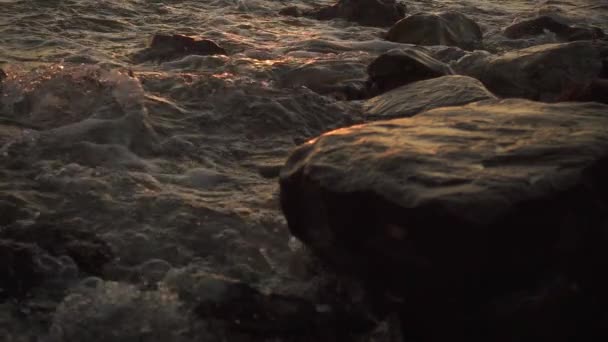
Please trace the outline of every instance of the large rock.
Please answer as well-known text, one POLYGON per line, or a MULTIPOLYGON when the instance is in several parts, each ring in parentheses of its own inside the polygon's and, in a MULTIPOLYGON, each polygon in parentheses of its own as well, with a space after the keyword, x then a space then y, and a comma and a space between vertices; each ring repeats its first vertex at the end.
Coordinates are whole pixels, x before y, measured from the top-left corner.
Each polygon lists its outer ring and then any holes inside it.
POLYGON ((508 26, 504 31, 505 36, 512 39, 516 39, 543 34, 547 31, 554 33, 559 39, 566 41, 587 40, 599 38, 606 36, 600 28, 594 27, 574 27, 560 21, 550 16, 541 16, 531 19, 526 19, 508 26))
POLYGON ((396 0, 339 0, 334 5, 308 11, 299 12, 297 9, 283 10, 283 14, 299 16, 299 14, 321 20, 328 20, 340 18, 366 26, 386 27, 392 25, 405 16, 406 6, 396 0))
POLYGON ((485 88, 481 82, 470 77, 452 75, 454 76, 445 76, 411 83, 370 99, 365 102, 363 106, 365 115, 369 118, 374 119, 385 119, 403 117, 410 117, 426 110, 441 107, 462 105, 482 100, 497 98, 485 88))
POLYGON ((144 62, 149 60, 156 61, 164 61, 176 59, 189 55, 227 55, 226 50, 213 41, 205 39, 198 40, 194 38, 177 34, 170 35, 164 34, 155 34, 149 46, 145 49, 140 51, 133 55, 133 60, 138 63, 144 62))
POLYGON ((498 96, 507 97, 515 97, 550 102, 570 100, 575 100, 600 76, 602 68, 602 61, 601 56, 602 44, 585 41, 566 43, 541 45, 520 50, 508 52, 502 55, 473 54, 460 60, 456 64, 452 64, 457 73, 468 75, 481 80, 487 88, 498 96))
POLYGON ((424 14, 420 13, 409 16, 401 20, 391 27, 385 38, 390 41, 420 45, 436 45, 457 46, 464 49, 471 49, 476 47, 481 43, 483 34, 478 24, 463 14, 456 12, 445 12, 437 14, 424 14))
POLYGON ((608 171, 608 106, 595 103, 569 103, 549 104, 514 99, 484 101, 460 107, 439 108, 408 118, 383 121, 341 129, 327 133, 299 147, 290 157, 281 173, 281 203, 290 231, 338 273, 353 275, 366 282, 368 291, 376 294, 379 302, 387 302, 401 315, 404 332, 411 340, 438 341, 466 339, 470 341, 536 341, 539 335, 548 340, 573 341, 600 328, 608 310, 608 185, 605 175, 608 171), (568 308, 559 313, 556 308, 568 308))
POLYGON ((369 82, 373 93, 380 93, 385 92, 406 84, 422 80, 453 74, 453 72, 448 65, 437 60, 432 57, 423 50, 419 48, 411 47, 391 50, 381 55, 373 61, 368 67, 369 82))

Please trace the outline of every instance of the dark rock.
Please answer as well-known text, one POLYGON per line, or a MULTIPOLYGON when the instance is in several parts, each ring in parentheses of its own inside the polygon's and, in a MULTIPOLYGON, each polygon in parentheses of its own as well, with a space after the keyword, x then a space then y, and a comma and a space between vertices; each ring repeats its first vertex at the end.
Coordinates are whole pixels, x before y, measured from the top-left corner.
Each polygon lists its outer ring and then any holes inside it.
POLYGON ((405 5, 395 0, 340 0, 334 5, 313 10, 305 11, 304 16, 311 17, 320 20, 329 20, 337 18, 341 18, 350 21, 366 26, 387 27, 392 25, 396 22, 404 17, 406 10, 405 5))
POLYGON ((258 167, 258 172, 262 177, 270 179, 272 178, 276 178, 279 176, 282 165, 263 165, 258 167))
POLYGON ((508 52, 502 55, 476 54, 463 58, 456 63, 452 65, 457 73, 471 76, 480 80, 491 91, 495 94, 502 97, 515 97, 550 102, 571 100, 589 86, 601 74, 602 64, 600 53, 601 45, 588 41, 581 41, 568 43, 540 45, 520 50, 508 52))
POLYGON ((406 84, 422 80, 453 74, 453 72, 449 66, 435 59, 422 50, 417 48, 404 48, 402 49, 395 49, 381 55, 372 62, 368 67, 368 72, 370 84, 373 93, 382 93, 406 84))
POLYGON ((296 17, 300 17, 303 15, 303 11, 300 7, 296 6, 291 6, 281 9, 279 12, 280 15, 291 16, 296 17))
POLYGON ((16 221, 20 213, 18 206, 14 203, 10 202, 0 199, 0 227, 5 226, 11 224, 16 221))
POLYGON ((213 322, 215 326, 224 330, 223 336, 234 338, 235 334, 258 338, 288 338, 291 342, 296 335, 300 337, 296 340, 349 341, 354 336, 370 332, 376 326, 376 322, 368 317, 366 312, 342 308, 336 308, 325 305, 321 308, 308 299, 287 295, 269 294, 263 293, 245 283, 210 274, 200 276, 201 282, 212 289, 205 298, 199 298, 195 311, 196 315, 204 320, 213 322))
POLYGON ((107 243, 99 238, 94 233, 76 228, 69 225, 62 226, 51 224, 41 223, 38 223, 23 227, 15 225, 8 228, 0 232, 0 238, 5 239, 10 239, 22 243, 32 244, 36 245, 53 256, 59 256, 66 255, 72 258, 79 268, 85 272, 94 275, 101 275, 103 266, 113 260, 113 252, 107 243))
POLYGON ((480 45, 482 38, 482 31, 478 24, 463 14, 456 12, 445 12, 438 14, 414 14, 403 19, 393 25, 387 34, 386 39, 393 42, 406 43, 426 46, 433 45, 437 45, 456 46, 465 49, 472 49, 480 45))
POLYGON ((397 88, 368 100, 364 104, 364 112, 367 118, 380 119, 385 119, 403 117, 409 117, 430 109, 441 107, 462 105, 482 100, 493 99, 497 98, 485 88, 482 83, 475 79, 465 76, 444 76, 436 78, 416 82, 397 88))
POLYGON ((171 35, 161 34, 155 34, 151 42, 149 47, 137 53, 133 56, 134 61, 138 63, 151 60, 164 61, 180 58, 189 55, 227 55, 226 50, 214 42, 206 39, 201 40, 197 40, 191 37, 175 34, 171 35))
POLYGON ((574 331, 575 336, 567 341, 587 340, 599 328, 608 310, 608 208, 608 114, 608 106, 595 103, 569 103, 547 104, 518 99, 483 101, 465 106, 438 108, 409 118, 375 122, 329 132, 295 150, 280 173, 281 204, 291 232, 336 272, 357 277, 366 283, 366 290, 401 314, 405 339, 424 341, 467 340, 472 341, 539 341, 535 328, 541 329, 543 340, 564 341, 563 336, 574 331), (554 331, 539 325, 569 321, 565 326, 556 325, 554 331), (564 285, 555 287, 551 279, 561 278, 564 285))
POLYGON ((43 254, 41 250, 32 244, 28 244, 18 243, 13 241, 0 239, 0 300, 4 300, 8 298, 21 298, 27 295, 31 289, 42 283, 44 276, 44 272, 40 265, 39 260, 43 254))
POLYGON ((565 41, 588 40, 600 38, 605 36, 604 32, 599 28, 595 27, 583 28, 585 27, 572 27, 555 19, 550 16, 542 16, 535 18, 521 21, 517 23, 513 24, 506 28, 504 32, 505 36, 511 39, 519 39, 528 36, 540 35, 547 31, 555 33, 558 38, 565 41))

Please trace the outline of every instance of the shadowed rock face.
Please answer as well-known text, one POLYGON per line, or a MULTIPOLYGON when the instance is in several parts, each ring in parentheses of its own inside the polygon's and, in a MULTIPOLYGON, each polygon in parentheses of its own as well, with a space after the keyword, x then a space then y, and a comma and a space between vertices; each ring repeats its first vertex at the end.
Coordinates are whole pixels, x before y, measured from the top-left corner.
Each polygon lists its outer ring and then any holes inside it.
MULTIPOLYGON (((404 17, 406 10, 406 6, 395 0, 340 0, 334 5, 310 11, 304 11, 303 15, 320 20, 329 20, 337 18, 345 19, 366 26, 388 27, 392 25, 396 22, 404 17)), ((299 15, 300 12, 292 9, 283 11, 283 14, 292 15, 299 15)))
POLYGON ((177 34, 170 35, 162 34, 155 34, 151 42, 149 47, 137 53, 133 56, 133 60, 138 63, 141 63, 149 60, 164 61, 175 59, 194 54, 199 55, 227 55, 226 50, 210 40, 205 39, 201 40, 197 40, 191 37, 177 34))
POLYGON ((581 41, 569 43, 540 45, 495 56, 486 54, 478 55, 473 54, 462 59, 453 66, 457 73, 469 75, 480 80, 491 91, 500 97, 517 97, 549 102, 576 100, 585 93, 587 88, 600 76, 602 68, 601 52, 605 45, 588 41, 581 41))
POLYGON ((436 45, 457 46, 464 49, 470 49, 474 48, 482 42, 482 31, 478 24, 463 14, 456 12, 445 12, 438 14, 414 14, 403 19, 393 25, 387 34, 386 39, 390 41, 420 45, 436 45))
POLYGON ((585 28, 587 27, 572 27, 557 20, 549 16, 542 16, 535 18, 521 21, 517 23, 513 24, 506 28, 504 32, 505 36, 511 39, 517 39, 529 36, 539 35, 547 31, 555 33, 559 39, 566 41, 586 40, 600 38, 605 36, 604 32, 599 28, 595 27, 585 28))
POLYGON ((453 72, 449 66, 435 59, 419 48, 411 48, 395 49, 381 55, 372 62, 368 67, 369 82, 372 88, 371 93, 380 93, 385 92, 406 84, 418 81, 452 74, 453 72))
POLYGON ((475 341, 534 341, 540 336, 561 341, 573 340, 598 331, 606 314, 608 274, 608 185, 605 175, 608 170, 608 106, 595 103, 544 104, 521 100, 488 100, 464 106, 434 109, 411 118, 375 122, 330 132, 299 147, 290 157, 281 173, 281 203, 291 231, 338 273, 355 275, 366 282, 368 291, 401 315, 404 332, 409 338, 428 341, 464 338, 475 341))
POLYGON ((475 79, 465 76, 461 76, 451 75, 415 82, 398 88, 368 100, 364 104, 364 112, 368 118, 379 119, 386 119, 412 116, 424 111, 440 107, 463 105, 473 102, 497 98, 485 88, 482 83, 475 79))

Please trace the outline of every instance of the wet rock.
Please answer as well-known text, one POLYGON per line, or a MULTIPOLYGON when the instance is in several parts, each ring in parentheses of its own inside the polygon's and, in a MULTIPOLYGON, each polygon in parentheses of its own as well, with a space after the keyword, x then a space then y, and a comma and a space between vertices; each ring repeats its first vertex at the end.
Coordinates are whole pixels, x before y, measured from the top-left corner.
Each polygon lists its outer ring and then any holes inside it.
POLYGON ((386 27, 392 25, 399 20, 403 18, 406 12, 406 6, 402 3, 396 0, 339 0, 336 4, 318 9, 303 12, 305 16, 311 17, 320 20, 329 20, 337 18, 341 18, 350 21, 366 26, 386 27))
POLYGON ((355 336, 371 332, 377 323, 369 318, 365 312, 343 307, 338 309, 327 305, 319 305, 307 299, 294 296, 263 293, 247 284, 217 275, 208 274, 199 276, 201 283, 205 284, 205 296, 199 297, 195 312, 199 318, 212 322, 223 331, 222 335, 232 340, 237 336, 248 336, 255 339, 280 338, 287 338, 291 341, 294 336, 299 336, 302 341, 316 340, 329 341, 338 341, 351 340, 355 336))
POLYGON ((79 268, 84 272, 95 275, 101 275, 103 272, 103 266, 113 260, 113 252, 107 243, 99 238, 95 233, 77 228, 67 224, 61 226, 48 223, 36 223, 31 225, 23 227, 16 225, 7 228, 0 232, 0 239, 9 239, 21 243, 32 244, 37 246, 52 256, 61 256, 66 255, 72 258, 79 268))
POLYGON ((149 61, 164 61, 176 59, 189 55, 226 55, 227 51, 216 43, 207 39, 198 40, 194 38, 177 34, 170 35, 162 34, 155 34, 153 37, 149 47, 133 55, 133 60, 138 63, 149 61))
POLYGON ((387 34, 386 39, 395 42, 406 43, 426 46, 431 45, 437 45, 456 46, 465 49, 472 49, 480 45, 483 36, 480 26, 474 21, 461 13, 455 12, 443 12, 438 14, 415 14, 407 17, 401 20, 391 27, 387 34))
POLYGON ((403 117, 410 117, 426 110, 441 107, 462 105, 482 100, 497 98, 485 88, 482 83, 475 79, 465 76, 457 76, 445 76, 416 82, 397 88, 368 100, 364 104, 364 112, 368 118, 375 119, 385 119, 403 117))
POLYGON ((33 288, 41 283, 44 278, 44 271, 41 267, 39 260, 43 253, 36 245, 20 243, 9 240, 0 239, 0 301, 9 298, 20 298, 26 295, 33 288))
POLYGON ((402 49, 395 49, 381 55, 368 66, 369 83, 373 93, 382 93, 406 84, 422 80, 453 74, 453 72, 449 66, 435 59, 422 50, 417 48, 404 48, 402 49))
POLYGON ((511 25, 505 29, 504 34, 507 38, 514 39, 518 39, 530 36, 540 35, 547 31, 554 33, 560 39, 565 41, 588 40, 600 38, 605 36, 604 32, 599 28, 595 27, 584 28, 586 27, 573 27, 557 20, 550 16, 541 16, 536 18, 524 20, 511 25))
POLYGON ((471 76, 480 80, 491 91, 500 97, 515 97, 550 102, 573 100, 587 88, 601 74, 602 64, 600 52, 601 45, 588 41, 581 41, 568 43, 540 45, 520 50, 508 52, 502 55, 474 54, 463 58, 452 66, 457 73, 471 76))
MULTIPOLYGON (((524 299, 546 294, 548 299, 536 301, 540 307, 532 317, 536 323, 561 322, 555 315, 556 306, 575 310, 564 314, 582 317, 574 321, 576 337, 597 330, 608 309, 605 287, 608 282, 608 184, 604 176, 608 170, 608 106, 596 103, 569 103, 547 104, 518 99, 484 101, 463 106, 438 108, 412 117, 360 125, 329 132, 295 150, 280 173, 281 204, 291 232, 337 273, 353 275, 365 282, 367 290, 400 314, 406 339, 427 341, 465 340, 474 341, 536 341, 533 330, 516 327, 526 322, 516 314, 498 315, 513 298, 524 299), (562 276, 566 285, 554 291, 548 280, 562 276), (512 335, 510 339, 502 335, 505 331, 512 335)), ((564 331, 560 325, 550 336, 562 341, 564 331)), ((533 304, 524 304, 520 310, 531 310, 533 304)))

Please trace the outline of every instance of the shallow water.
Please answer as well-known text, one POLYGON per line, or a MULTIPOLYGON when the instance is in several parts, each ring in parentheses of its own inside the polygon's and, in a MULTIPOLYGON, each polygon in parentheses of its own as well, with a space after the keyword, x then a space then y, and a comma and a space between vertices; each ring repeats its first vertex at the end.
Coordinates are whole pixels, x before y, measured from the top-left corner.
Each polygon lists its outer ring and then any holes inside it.
MULTIPOLYGON (((67 260, 57 260, 56 278, 25 303, 0 303, 0 336, 9 336, 7 341, 25 341, 35 337, 50 341, 134 341, 201 340, 206 330, 188 323, 187 305, 174 295, 181 291, 199 291, 192 275, 202 271, 219 273, 276 291, 300 291, 310 279, 298 272, 300 253, 293 247, 278 205, 277 180, 263 177, 260 170, 277 168, 296 145, 326 131, 361 121, 359 103, 341 101, 329 91, 324 96, 314 92, 328 85, 365 79, 366 64, 378 54, 400 45, 381 40, 384 29, 364 27, 338 20, 326 22, 279 16, 277 11, 294 1, 256 0, 179 1, 115 0, 0 0, 0 65, 8 74, 0 101, 0 198, 19 205, 21 222, 51 215, 55 222, 73 222, 96 233, 113 247, 118 260, 107 268, 102 279, 82 279, 67 260), (170 32, 212 39, 228 50, 230 56, 192 56, 159 64, 133 64, 129 56, 144 47, 155 32, 170 32), (153 290, 141 290, 152 283, 153 290)), ((561 16, 577 24, 593 24, 608 30, 608 2, 591 0, 563 1, 426 1, 408 1, 409 12, 459 10, 482 24, 486 48, 493 53, 555 40, 550 34, 533 39, 512 41, 500 36, 501 29, 515 20, 541 13, 561 16)), ((303 6, 329 1, 296 1, 303 6)))

